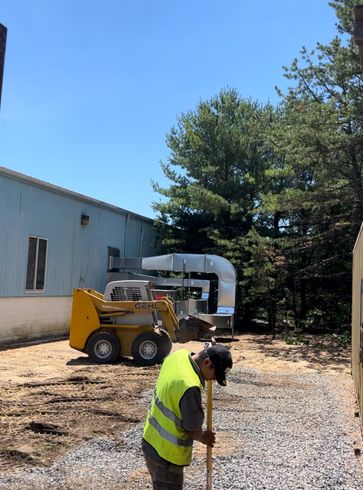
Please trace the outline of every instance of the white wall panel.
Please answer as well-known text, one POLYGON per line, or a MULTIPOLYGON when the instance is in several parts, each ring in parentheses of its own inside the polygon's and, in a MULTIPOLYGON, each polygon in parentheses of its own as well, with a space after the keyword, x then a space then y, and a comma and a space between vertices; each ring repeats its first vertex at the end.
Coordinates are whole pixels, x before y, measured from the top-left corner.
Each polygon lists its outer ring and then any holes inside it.
POLYGON ((48 336, 54 336, 67 333, 69 329, 71 312, 72 297, 24 297, 20 298, 0 298, 0 344, 6 344, 7 342, 22 341, 48 336))

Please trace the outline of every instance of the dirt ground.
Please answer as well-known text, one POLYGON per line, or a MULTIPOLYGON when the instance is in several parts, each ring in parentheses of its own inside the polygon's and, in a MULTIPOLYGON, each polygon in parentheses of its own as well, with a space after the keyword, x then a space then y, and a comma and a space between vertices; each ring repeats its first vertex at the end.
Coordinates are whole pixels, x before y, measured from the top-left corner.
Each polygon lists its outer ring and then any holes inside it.
MULTIPOLYGON (((160 367, 139 367, 131 360, 125 359, 114 365, 97 365, 90 362, 87 356, 70 348, 66 340, 57 341, 8 349, 0 351, 0 418, 2 435, 0 443, 0 471, 35 465, 48 465, 61 455, 82 441, 101 436, 111 437, 144 419, 145 414, 138 401, 145 389, 152 389, 160 367)), ((309 345, 288 345, 281 339, 272 340, 264 335, 244 334, 231 339, 218 339, 231 347, 234 365, 269 371, 287 371, 318 372, 334 376, 350 377, 350 348, 338 348, 326 337, 312 338, 309 345)), ((187 344, 174 344, 173 350, 183 347, 196 352, 203 347, 202 343, 192 342, 187 344)))

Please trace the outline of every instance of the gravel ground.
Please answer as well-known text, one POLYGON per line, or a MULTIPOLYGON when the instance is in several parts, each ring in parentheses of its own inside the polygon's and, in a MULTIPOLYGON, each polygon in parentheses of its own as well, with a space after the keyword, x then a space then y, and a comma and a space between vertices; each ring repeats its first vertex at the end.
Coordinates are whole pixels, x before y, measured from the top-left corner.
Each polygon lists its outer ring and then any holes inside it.
MULTIPOLYGON (((239 489, 268 490, 300 489, 307 490, 327 489, 342 490, 357 490, 363 488, 362 460, 356 454, 361 446, 358 417, 354 417, 354 402, 351 379, 347 376, 329 376, 318 374, 264 373, 250 369, 236 369, 229 375, 227 387, 214 386, 214 400, 213 423, 218 438, 213 457, 213 490, 239 489)), ((151 488, 151 482, 145 467, 140 448, 142 424, 136 424, 132 430, 115 435, 114 439, 94 439, 82 444, 48 468, 33 468, 13 473, 0 473, 0 488, 9 490, 18 489, 101 489, 106 490, 151 488)), ((185 470, 185 489, 204 490, 206 477, 204 450, 196 449, 192 465, 185 470)), ((140 398, 140 411, 145 411, 151 396, 151 390, 146 390, 144 398, 140 398)))

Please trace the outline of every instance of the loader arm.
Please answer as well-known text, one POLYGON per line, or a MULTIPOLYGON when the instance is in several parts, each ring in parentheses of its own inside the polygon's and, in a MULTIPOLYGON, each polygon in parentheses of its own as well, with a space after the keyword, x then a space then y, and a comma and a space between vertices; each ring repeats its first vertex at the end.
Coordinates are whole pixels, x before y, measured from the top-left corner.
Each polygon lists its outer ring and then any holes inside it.
POLYGON ((179 321, 174 311, 172 302, 169 298, 165 297, 159 300, 139 301, 106 301, 97 298, 95 306, 99 312, 100 317, 121 316, 127 314, 141 314, 149 312, 156 312, 160 314, 164 326, 170 337, 173 342, 177 341, 179 330, 179 321))
POLYGON ((105 317, 115 315, 115 316, 129 313, 134 314, 138 314, 148 312, 159 312, 163 325, 171 338, 172 342, 187 342, 192 340, 196 340, 210 338, 215 334, 216 327, 210 323, 190 315, 185 318, 179 320, 174 310, 173 303, 171 299, 166 296, 159 300, 139 301, 102 301, 100 306, 105 317), (117 311, 119 313, 112 313, 112 310, 117 311))
POLYGON ((172 342, 177 342, 179 335, 179 320, 175 313, 173 305, 171 299, 167 297, 163 297, 161 301, 164 303, 167 308, 167 310, 162 309, 158 311, 160 311, 160 315, 168 333, 169 333, 172 342))

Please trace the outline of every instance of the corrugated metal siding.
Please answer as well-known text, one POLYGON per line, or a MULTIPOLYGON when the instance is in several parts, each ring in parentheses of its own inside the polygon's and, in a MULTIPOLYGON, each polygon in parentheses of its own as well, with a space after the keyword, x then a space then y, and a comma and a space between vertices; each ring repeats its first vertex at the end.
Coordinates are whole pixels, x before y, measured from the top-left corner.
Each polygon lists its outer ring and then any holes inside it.
POLYGON ((125 256, 141 256, 140 251, 140 241, 142 230, 142 226, 140 222, 134 219, 129 215, 127 221, 127 226, 125 231, 127 238, 124 243, 125 247, 124 246, 125 252, 125 256))
POLYGON ((86 202, 4 176, 0 175, 0 296, 18 296, 39 295, 48 296, 69 295, 74 287, 90 287, 102 291, 106 282, 108 246, 119 248, 122 256, 125 251, 128 256, 139 256, 141 252, 146 255, 152 255, 156 252, 150 245, 156 233, 149 220, 140 218, 86 202), (48 244, 45 291, 41 293, 25 293, 25 284, 29 235, 40 236, 48 239, 48 244), (89 215, 89 225, 80 226, 81 213, 89 215), (149 242, 143 244, 144 239, 149 242))

